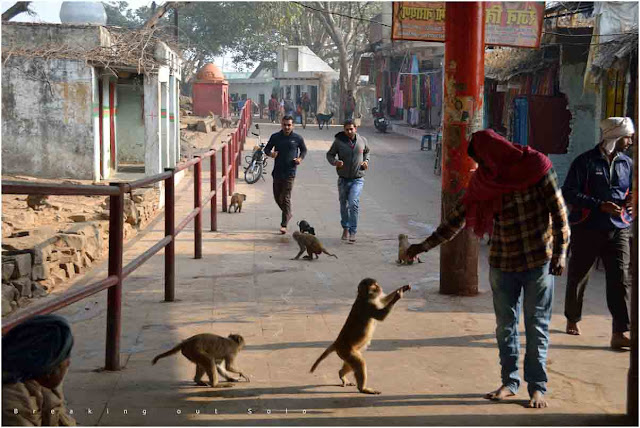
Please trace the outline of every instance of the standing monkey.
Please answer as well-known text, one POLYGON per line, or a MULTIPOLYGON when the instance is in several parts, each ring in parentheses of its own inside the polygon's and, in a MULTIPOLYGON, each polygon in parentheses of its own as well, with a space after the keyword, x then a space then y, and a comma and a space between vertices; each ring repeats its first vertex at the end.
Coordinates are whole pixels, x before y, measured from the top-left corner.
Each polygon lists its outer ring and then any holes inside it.
POLYGON ((363 393, 370 394, 380 394, 380 391, 366 387, 366 364, 361 352, 369 345, 375 329, 376 321, 383 321, 389 314, 392 308, 405 292, 411 289, 410 285, 405 285, 387 295, 384 294, 382 288, 375 279, 365 278, 359 283, 357 297, 344 325, 337 338, 323 353, 312 366, 310 372, 314 372, 318 365, 330 354, 335 351, 344 362, 339 374, 343 386, 354 386, 346 381, 346 375, 353 370, 356 379, 358 390, 363 393))
POLYGON ((218 387, 218 372, 226 379, 230 381, 239 381, 230 376, 228 372, 235 373, 249 382, 249 378, 233 365, 238 353, 244 347, 245 342, 242 336, 235 334, 231 334, 226 338, 213 334, 201 334, 195 335, 185 340, 167 352, 157 355, 151 363, 155 365, 158 360, 181 351, 184 356, 190 361, 196 364, 196 373, 194 379, 197 385, 206 386, 205 382, 201 381, 202 377, 205 373, 208 375, 211 387, 218 387), (222 366, 223 360, 225 363, 226 371, 222 366))
POLYGON ((398 237, 399 242, 398 257, 396 263, 401 264, 406 264, 411 265, 417 259, 418 263, 422 263, 419 257, 409 258, 406 253, 410 245, 407 234, 399 234, 398 237))
POLYGON ((299 253, 291 260, 297 260, 302 255, 305 250, 309 255, 302 257, 309 260, 313 260, 314 253, 318 259, 319 258, 319 254, 324 253, 330 256, 337 258, 335 254, 330 253, 323 247, 318 238, 313 235, 305 233, 301 233, 295 230, 292 235, 295 240, 298 244, 300 249, 299 253))

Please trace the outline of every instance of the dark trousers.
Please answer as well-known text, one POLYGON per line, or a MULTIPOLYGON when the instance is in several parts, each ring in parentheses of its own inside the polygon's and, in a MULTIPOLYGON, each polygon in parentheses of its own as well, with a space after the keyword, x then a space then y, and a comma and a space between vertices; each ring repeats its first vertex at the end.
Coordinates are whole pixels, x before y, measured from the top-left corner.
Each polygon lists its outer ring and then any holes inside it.
POLYGON ((276 118, 276 110, 269 110, 270 120, 271 122, 275 122, 276 118))
POLYGON ((630 326, 628 305, 629 301, 630 278, 629 274, 630 254, 630 232, 631 228, 607 230, 591 230, 580 228, 572 228, 571 232, 570 255, 568 266, 568 276, 565 300, 565 315, 568 321, 579 322, 581 318, 584 293, 589 279, 589 275, 597 257, 601 258, 605 267, 606 279, 606 297, 608 307, 613 319, 613 333, 629 332, 630 326))
POLYGON ((295 177, 291 177, 286 179, 273 179, 273 192, 275 201, 282 211, 281 227, 286 227, 288 222, 292 216, 291 211, 291 194, 293 187, 295 177))

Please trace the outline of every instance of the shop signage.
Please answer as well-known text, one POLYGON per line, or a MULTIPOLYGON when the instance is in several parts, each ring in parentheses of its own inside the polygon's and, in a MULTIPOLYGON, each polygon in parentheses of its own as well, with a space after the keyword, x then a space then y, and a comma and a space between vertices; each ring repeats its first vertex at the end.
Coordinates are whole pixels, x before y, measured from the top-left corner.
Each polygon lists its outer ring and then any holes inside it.
MULTIPOLYGON (((545 2, 485 2, 485 41, 486 45, 538 48, 540 43, 545 2)), ((432 41, 445 42, 445 2, 393 2, 392 39, 397 40, 432 41)))

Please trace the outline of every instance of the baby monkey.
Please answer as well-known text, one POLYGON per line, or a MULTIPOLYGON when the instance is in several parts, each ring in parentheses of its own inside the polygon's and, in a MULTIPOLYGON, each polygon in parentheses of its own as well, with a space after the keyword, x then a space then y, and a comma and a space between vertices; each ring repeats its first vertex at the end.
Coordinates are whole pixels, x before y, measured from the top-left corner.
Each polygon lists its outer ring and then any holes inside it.
POLYGON ((387 295, 383 293, 382 288, 375 279, 365 278, 359 283, 357 296, 345 323, 337 338, 323 353, 313 365, 310 371, 314 372, 322 360, 335 351, 343 361, 343 365, 339 372, 339 376, 343 386, 354 386, 346 381, 346 375, 353 370, 356 379, 358 390, 363 393, 370 394, 380 394, 380 391, 366 387, 367 376, 366 364, 361 352, 368 346, 373 336, 377 321, 383 321, 389 314, 391 310, 398 300, 403 297, 403 293, 411 289, 410 285, 405 285, 387 295))
POLYGON ((398 254, 398 258, 395 263, 402 264, 412 265, 417 258, 418 263, 422 263, 419 257, 411 258, 407 258, 407 251, 410 246, 407 234, 399 234, 398 237, 399 245, 398 254))
POLYGON ((235 208, 234 212, 241 212, 243 203, 246 199, 246 194, 234 193, 231 198, 230 204, 229 205, 228 212, 231 213, 232 206, 233 207, 235 208))
POLYGON ((292 235, 298 244, 300 249, 299 253, 291 260, 297 260, 302 255, 304 251, 307 251, 308 255, 303 257, 304 259, 313 260, 314 253, 318 259, 319 258, 319 254, 323 253, 333 257, 337 258, 337 256, 328 252, 322 245, 317 237, 311 234, 294 231, 292 235))
POLYGON ((203 375, 207 374, 210 382, 210 386, 214 388, 218 386, 218 373, 229 381, 236 382, 239 380, 230 376, 228 372, 235 373, 249 382, 249 378, 233 365, 238 353, 244 347, 245 342, 242 336, 235 334, 231 334, 226 338, 213 334, 209 334, 205 333, 192 336, 179 344, 170 350, 155 357, 151 363, 155 365, 158 360, 181 351, 184 356, 190 361, 196 364, 196 373, 194 379, 197 385, 204 386, 208 386, 205 382, 201 380, 203 375), (223 360, 225 363, 226 371, 222 366, 223 360))

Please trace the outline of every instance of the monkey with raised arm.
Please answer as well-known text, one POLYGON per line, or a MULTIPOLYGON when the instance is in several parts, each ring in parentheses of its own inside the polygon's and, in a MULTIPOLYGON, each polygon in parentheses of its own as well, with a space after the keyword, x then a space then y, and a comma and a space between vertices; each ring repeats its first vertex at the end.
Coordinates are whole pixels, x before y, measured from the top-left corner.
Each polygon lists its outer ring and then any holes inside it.
POLYGON ((322 245, 317 237, 313 235, 306 233, 301 233, 295 230, 292 235, 298 244, 300 249, 299 253, 291 260, 297 260, 306 250, 309 255, 302 257, 309 260, 313 260, 314 253, 318 259, 319 258, 319 254, 323 253, 333 257, 337 258, 337 256, 328 252, 322 245))
POLYGON ((407 250, 410 246, 407 234, 399 234, 398 237, 399 242, 398 257, 395 263, 402 264, 406 264, 411 265, 417 259, 418 263, 422 263, 419 257, 411 258, 407 257, 407 250))
POLYGON ((242 336, 235 334, 231 334, 226 338, 213 334, 204 333, 193 336, 185 340, 170 350, 155 357, 151 363, 155 365, 158 360, 181 351, 184 356, 190 361, 196 364, 196 373, 194 379, 197 385, 204 386, 208 384, 201 380, 205 372, 209 379, 211 387, 218 387, 218 373, 229 381, 236 382, 239 380, 232 377, 228 372, 232 372, 249 381, 249 378, 242 373, 239 369, 234 366, 234 362, 239 352, 244 346, 245 342, 242 336), (224 361, 225 367, 221 366, 224 361))
POLYGON ((411 289, 410 285, 405 285, 387 295, 384 294, 382 288, 375 279, 365 278, 358 284, 358 294, 345 323, 337 338, 323 353, 312 366, 310 372, 314 372, 322 360, 335 351, 343 361, 343 365, 339 372, 339 376, 343 386, 354 386, 346 381, 346 375, 353 371, 356 379, 358 390, 363 393, 370 394, 380 394, 380 391, 366 387, 367 376, 366 364, 361 352, 366 348, 372 339, 377 321, 383 321, 388 315, 398 300, 403 297, 403 293, 411 289))

